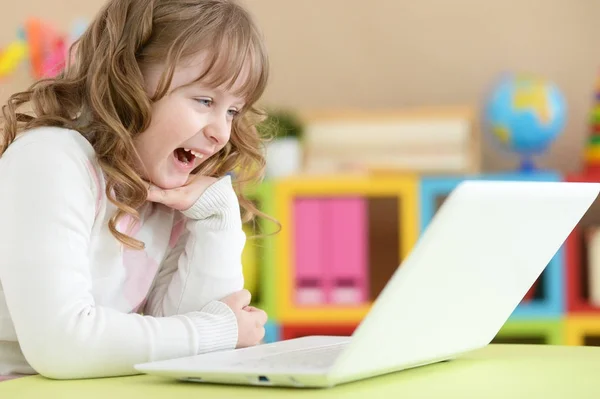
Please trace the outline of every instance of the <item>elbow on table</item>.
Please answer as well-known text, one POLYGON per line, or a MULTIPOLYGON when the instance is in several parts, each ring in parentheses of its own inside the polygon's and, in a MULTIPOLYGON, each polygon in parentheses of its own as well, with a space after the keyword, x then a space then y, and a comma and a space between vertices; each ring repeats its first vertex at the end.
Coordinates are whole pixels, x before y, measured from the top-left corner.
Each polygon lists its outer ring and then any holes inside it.
POLYGON ((95 363, 95 359, 91 357, 86 357, 83 355, 78 355, 76 351, 50 349, 48 350, 38 350, 30 351, 25 355, 28 362, 33 369, 40 375, 50 379, 63 380, 89 378, 99 377, 103 375, 98 372, 99 367, 95 363))
POLYGON ((23 354, 31 367, 39 374, 50 379, 61 380, 105 377, 136 374, 134 369, 123 364, 114 363, 114 359, 119 357, 115 354, 111 355, 105 351, 101 353, 95 353, 87 342, 76 339, 64 339, 59 342, 41 338, 22 343, 23 354))

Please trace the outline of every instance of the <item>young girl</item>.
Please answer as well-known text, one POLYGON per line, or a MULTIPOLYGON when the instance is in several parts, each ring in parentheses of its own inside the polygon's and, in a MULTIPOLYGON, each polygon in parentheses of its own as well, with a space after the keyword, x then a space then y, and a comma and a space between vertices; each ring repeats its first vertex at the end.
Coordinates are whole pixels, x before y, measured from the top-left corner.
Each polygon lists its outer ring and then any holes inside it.
POLYGON ((236 184, 258 178, 263 168, 255 105, 266 86, 268 59, 259 32, 247 12, 232 0, 110 0, 74 47, 64 72, 56 78, 37 82, 30 90, 13 95, 4 107, 0 124, 0 297, 0 376, 38 373, 56 379, 88 378, 132 374, 137 363, 255 345, 263 338, 267 314, 250 306, 250 294, 243 289, 241 254, 245 243, 240 206, 249 218, 258 211, 235 190, 229 172, 235 170, 236 184))

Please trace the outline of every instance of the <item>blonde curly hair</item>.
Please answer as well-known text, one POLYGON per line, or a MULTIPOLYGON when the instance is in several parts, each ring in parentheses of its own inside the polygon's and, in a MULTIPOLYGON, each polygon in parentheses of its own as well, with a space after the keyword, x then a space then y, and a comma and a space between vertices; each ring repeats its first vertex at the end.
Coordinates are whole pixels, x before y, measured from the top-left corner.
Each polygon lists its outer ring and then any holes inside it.
POLYGON ((202 51, 208 55, 207 66, 198 79, 215 87, 234 83, 244 67, 249 67, 248 77, 239 91, 247 104, 233 123, 230 142, 195 172, 218 177, 235 170, 235 182, 245 223, 261 213, 243 194, 245 184, 259 181, 263 175, 265 161, 262 150, 262 140, 255 126, 265 117, 255 104, 263 93, 268 79, 268 57, 262 37, 248 12, 233 0, 110 0, 101 10, 85 32, 72 46, 64 70, 56 77, 37 81, 25 91, 13 94, 2 108, 0 123, 0 157, 20 132, 40 126, 58 126, 79 131, 93 146, 100 166, 106 177, 106 196, 118 209, 109 222, 110 232, 126 246, 141 249, 145 244, 116 230, 117 221, 127 214, 139 219, 137 209, 146 202, 147 187, 135 168, 137 156, 134 146, 134 138, 148 128, 151 115, 151 104, 167 94, 175 69, 179 62, 202 51), (166 66, 156 91, 152 97, 146 93, 142 71, 146 66, 162 63, 166 66), (24 106, 30 108, 26 113, 20 109, 24 106))

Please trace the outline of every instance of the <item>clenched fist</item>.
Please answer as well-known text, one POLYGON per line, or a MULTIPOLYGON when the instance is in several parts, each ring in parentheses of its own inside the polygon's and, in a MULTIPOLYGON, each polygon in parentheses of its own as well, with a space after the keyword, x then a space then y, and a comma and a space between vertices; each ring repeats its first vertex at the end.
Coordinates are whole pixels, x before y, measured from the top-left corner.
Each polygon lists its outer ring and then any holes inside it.
POLYGON ((268 318, 266 312, 260 309, 250 306, 251 295, 248 290, 240 290, 220 300, 231 308, 236 317, 238 326, 238 337, 237 348, 241 348, 254 346, 260 343, 265 334, 264 326, 268 318))

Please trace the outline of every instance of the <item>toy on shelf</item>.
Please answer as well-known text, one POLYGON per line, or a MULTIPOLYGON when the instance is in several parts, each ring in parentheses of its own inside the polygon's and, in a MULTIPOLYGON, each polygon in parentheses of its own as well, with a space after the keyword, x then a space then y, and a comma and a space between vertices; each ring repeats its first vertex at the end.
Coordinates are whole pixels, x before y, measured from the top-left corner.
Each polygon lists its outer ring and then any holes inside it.
MULTIPOLYGON (((533 288, 515 310, 510 319, 546 319, 560 317, 564 312, 565 307, 564 303, 563 278, 564 252, 562 247, 551 260, 533 288)), ((469 176, 426 178, 421 179, 421 233, 425 230, 437 211, 443 200, 459 183, 467 179, 504 180, 513 180, 561 181, 561 176, 551 172, 531 172, 529 173, 499 174, 485 174, 469 176)))
POLYGON ((417 240, 417 178, 411 175, 391 177, 367 177, 337 175, 333 176, 297 176, 278 180, 273 184, 274 196, 276 200, 276 216, 282 224, 282 229, 276 238, 276 258, 278 321, 284 324, 313 324, 318 321, 339 324, 360 322, 393 273, 417 240))
POLYGON ((64 68, 69 46, 85 31, 86 23, 82 20, 77 20, 73 23, 70 35, 63 34, 54 29, 50 24, 35 18, 30 18, 24 24, 16 40, 8 45, 4 50, 0 49, 0 79, 6 78, 14 73, 24 61, 28 61, 31 75, 35 79, 54 77, 64 68))
POLYGON ((6 48, 3 52, 0 48, 0 79, 9 75, 12 74, 26 57, 27 55, 28 48, 25 42, 21 41, 15 41, 6 47, 6 48))
POLYGON ((493 88, 486 105, 484 118, 486 131, 498 142, 507 149, 518 154, 521 159, 520 172, 529 172, 536 169, 533 157, 544 153, 565 127, 566 119, 566 101, 557 86, 539 77, 523 75, 508 74, 503 76, 493 88))
POLYGON ((594 98, 594 104, 592 108, 589 122, 590 124, 589 129, 589 133, 584 152, 584 169, 586 173, 593 173, 600 176, 600 75, 596 82, 596 92, 594 98))

